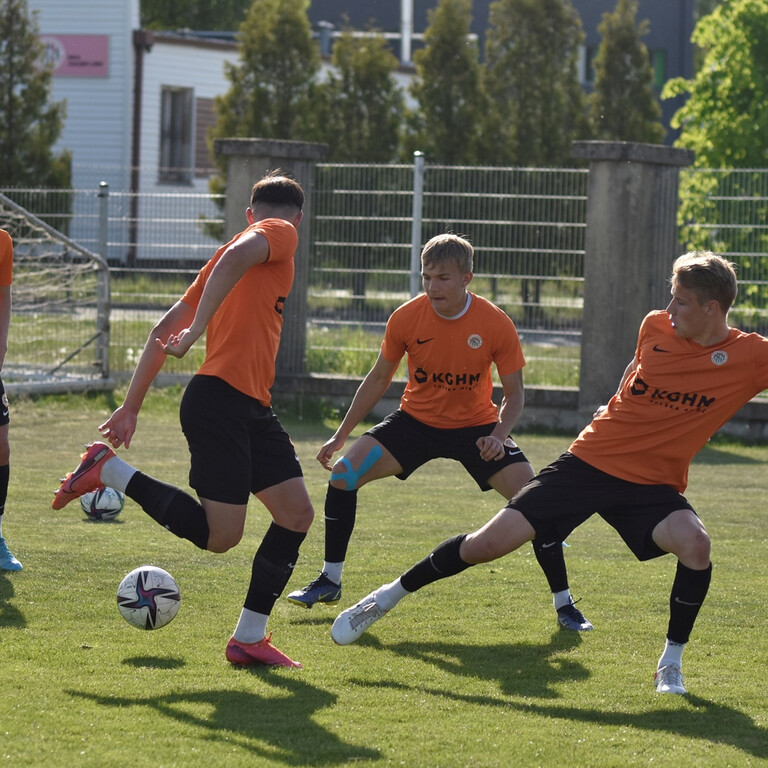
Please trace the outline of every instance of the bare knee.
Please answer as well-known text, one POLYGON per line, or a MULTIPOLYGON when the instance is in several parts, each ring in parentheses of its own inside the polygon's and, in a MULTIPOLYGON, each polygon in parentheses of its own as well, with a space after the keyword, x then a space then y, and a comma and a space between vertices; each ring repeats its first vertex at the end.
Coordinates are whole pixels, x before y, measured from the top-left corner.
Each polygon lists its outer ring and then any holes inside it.
POLYGON ((237 545, 240 541, 242 537, 242 532, 238 533, 227 531, 216 531, 211 529, 206 547, 207 551, 215 553, 223 553, 228 551, 237 545))

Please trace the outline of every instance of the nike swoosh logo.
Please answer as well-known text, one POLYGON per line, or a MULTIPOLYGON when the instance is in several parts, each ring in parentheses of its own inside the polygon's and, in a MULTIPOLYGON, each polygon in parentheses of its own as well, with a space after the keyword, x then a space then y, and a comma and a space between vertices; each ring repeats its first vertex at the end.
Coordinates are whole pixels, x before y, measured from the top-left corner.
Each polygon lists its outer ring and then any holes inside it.
POLYGON ((653 351, 657 352, 668 353, 671 351, 662 348, 657 345, 653 345, 653 351))
POLYGON ((683 605, 689 606, 696 607, 701 605, 701 603, 682 601, 679 597, 675 597, 673 602, 683 605))
POLYGON ((7 409, 3 411, 2 414, 4 417, 8 415, 9 414, 9 410, 7 409))
POLYGON ((543 543, 541 546, 542 549, 549 548, 559 543, 560 542, 554 541, 553 542, 543 543))
POLYGON ((420 345, 428 342, 434 339, 434 337, 430 337, 430 338, 422 340, 417 338, 416 341, 418 345, 420 345))

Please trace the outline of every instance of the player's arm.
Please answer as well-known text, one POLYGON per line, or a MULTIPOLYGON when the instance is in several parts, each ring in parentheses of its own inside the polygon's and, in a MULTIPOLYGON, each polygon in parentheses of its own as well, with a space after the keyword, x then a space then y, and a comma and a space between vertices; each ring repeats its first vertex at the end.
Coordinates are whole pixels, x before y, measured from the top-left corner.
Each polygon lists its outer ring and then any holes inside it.
POLYGON ((504 443, 520 417, 524 404, 524 390, 522 369, 513 373, 500 377, 503 390, 503 399, 499 408, 498 423, 490 435, 480 438, 476 443, 480 451, 481 458, 486 461, 498 460, 504 457, 504 443))
POLYGON ((11 316, 11 285, 0 286, 0 371, 2 369, 8 346, 8 339, 11 316))
POLYGON ((387 361, 380 352, 377 360, 358 388, 346 414, 333 436, 324 444, 318 453, 316 458, 326 469, 331 470, 331 457, 336 451, 340 450, 349 435, 355 427, 373 408, 379 401, 386 391, 397 369, 399 361, 393 362, 387 361))
MULTIPOLYGON (((627 365, 619 383, 616 395, 623 389, 625 383, 638 367, 639 361, 636 354, 632 361, 627 365)), ((604 404, 597 407, 593 415, 595 417, 599 416, 608 406, 604 404)))
POLYGON ((210 320, 231 290, 251 267, 266 262, 269 257, 269 242, 263 234, 255 231, 250 231, 240 237, 226 249, 213 268, 205 286, 192 321, 189 326, 165 338, 160 346, 164 353, 179 358, 183 357, 205 330, 210 320))
POLYGON ((109 419, 97 428, 114 448, 122 444, 129 448, 132 436, 135 431, 139 412, 151 383, 164 364, 166 357, 162 344, 170 336, 189 326, 195 316, 195 308, 179 300, 171 307, 154 327, 150 333, 134 372, 122 405, 116 409, 109 419))

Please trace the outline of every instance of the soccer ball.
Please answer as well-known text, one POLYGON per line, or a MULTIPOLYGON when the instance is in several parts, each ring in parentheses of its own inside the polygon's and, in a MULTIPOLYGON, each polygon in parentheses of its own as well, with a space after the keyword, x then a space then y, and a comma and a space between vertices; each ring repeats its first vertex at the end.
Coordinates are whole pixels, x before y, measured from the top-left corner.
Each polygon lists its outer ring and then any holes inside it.
POLYGON ((152 630, 162 627, 171 622, 179 610, 181 598, 177 582, 168 572, 156 566, 145 565, 133 570, 124 577, 117 590, 117 602, 118 608, 124 619, 139 629, 152 630))
POLYGON ((101 521, 114 519, 123 509, 125 502, 125 497, 123 493, 110 487, 106 487, 99 490, 83 494, 80 498, 81 507, 84 513, 92 519, 101 521))

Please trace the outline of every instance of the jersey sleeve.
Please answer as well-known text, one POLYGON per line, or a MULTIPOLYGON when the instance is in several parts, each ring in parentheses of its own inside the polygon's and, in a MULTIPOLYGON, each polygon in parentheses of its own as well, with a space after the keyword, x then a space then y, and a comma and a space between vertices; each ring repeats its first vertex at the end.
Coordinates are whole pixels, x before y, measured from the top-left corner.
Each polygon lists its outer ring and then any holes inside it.
POLYGON ((500 332, 493 358, 499 376, 506 376, 522 369, 526 363, 521 343, 515 325, 508 315, 499 309, 499 321, 498 325, 500 332))
POLYGON ((398 363, 402 358, 407 350, 404 333, 405 322, 404 315, 402 308, 397 308, 390 316, 387 322, 384 337, 381 344, 381 354, 388 361, 392 363, 398 363))
POLYGON ((10 234, 6 231, 0 229, 0 286, 8 286, 12 284, 13 274, 13 242, 10 234))

